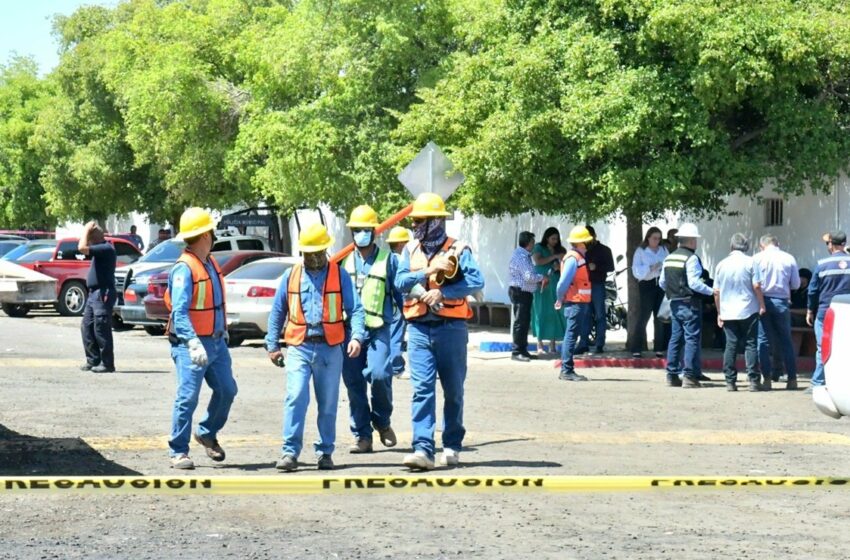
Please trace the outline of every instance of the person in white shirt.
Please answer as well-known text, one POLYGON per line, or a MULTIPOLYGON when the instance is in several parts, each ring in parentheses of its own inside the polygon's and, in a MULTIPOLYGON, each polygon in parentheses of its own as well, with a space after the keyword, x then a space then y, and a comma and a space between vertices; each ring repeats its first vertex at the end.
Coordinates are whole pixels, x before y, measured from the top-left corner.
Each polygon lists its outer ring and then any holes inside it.
POLYGON ((647 343, 646 328, 649 318, 654 315, 654 334, 653 347, 656 357, 663 357, 666 350, 666 338, 663 334, 664 328, 657 315, 665 293, 659 286, 659 277, 661 276, 663 263, 669 253, 666 248, 661 245, 662 233, 658 227, 652 227, 648 229, 642 243, 635 251, 632 262, 632 273, 638 281, 640 312, 634 336, 630 347, 633 357, 640 357, 647 343))
POLYGON ((737 370, 736 366, 737 348, 742 341, 745 348, 745 359, 750 391, 763 391, 759 374, 756 370, 759 316, 765 314, 765 304, 762 292, 760 271, 753 258, 745 253, 749 250, 749 240, 741 233, 735 233, 731 239, 731 254, 718 264, 715 274, 714 287, 714 298, 718 311, 718 326, 723 328, 726 340, 723 362, 727 391, 736 391, 737 370))

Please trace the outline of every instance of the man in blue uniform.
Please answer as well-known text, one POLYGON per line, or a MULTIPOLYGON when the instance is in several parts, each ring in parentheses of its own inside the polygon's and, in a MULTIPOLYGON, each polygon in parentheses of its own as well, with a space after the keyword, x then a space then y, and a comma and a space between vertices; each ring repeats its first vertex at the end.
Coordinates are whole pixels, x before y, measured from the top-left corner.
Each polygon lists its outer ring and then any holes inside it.
POLYGON ((115 371, 112 329, 112 312, 117 296, 115 285, 116 252, 114 246, 105 240, 104 231, 92 220, 85 227, 78 244, 79 252, 92 257, 86 283, 88 292, 81 328, 86 359, 86 363, 80 369, 97 373, 106 373, 115 371))

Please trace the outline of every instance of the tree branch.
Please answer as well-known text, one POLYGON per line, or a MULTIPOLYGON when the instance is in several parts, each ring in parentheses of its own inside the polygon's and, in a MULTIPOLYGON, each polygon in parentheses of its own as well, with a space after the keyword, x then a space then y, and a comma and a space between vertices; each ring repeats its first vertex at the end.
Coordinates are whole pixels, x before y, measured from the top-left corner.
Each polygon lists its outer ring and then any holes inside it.
POLYGON ((740 136, 733 141, 731 146, 733 151, 735 151, 742 147, 745 144, 757 138, 766 131, 769 127, 765 126, 746 133, 740 136))

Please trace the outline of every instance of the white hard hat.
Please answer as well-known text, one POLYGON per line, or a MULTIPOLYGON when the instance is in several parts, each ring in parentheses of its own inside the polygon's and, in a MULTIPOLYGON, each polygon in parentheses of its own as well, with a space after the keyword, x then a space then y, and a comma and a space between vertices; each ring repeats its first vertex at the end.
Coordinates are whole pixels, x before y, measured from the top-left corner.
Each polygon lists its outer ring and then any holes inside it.
POLYGON ((678 231, 675 235, 679 238, 701 238, 696 225, 692 223, 685 223, 680 226, 678 231))

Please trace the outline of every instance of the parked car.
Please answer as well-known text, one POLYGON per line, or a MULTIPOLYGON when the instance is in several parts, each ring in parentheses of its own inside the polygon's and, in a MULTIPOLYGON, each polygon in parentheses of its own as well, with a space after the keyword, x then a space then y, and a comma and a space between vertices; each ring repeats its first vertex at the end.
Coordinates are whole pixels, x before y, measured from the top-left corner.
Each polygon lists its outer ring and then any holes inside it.
POLYGON ((268 317, 283 273, 302 260, 297 257, 279 257, 255 262, 245 266, 228 275, 225 280, 227 299, 227 322, 231 346, 237 346, 248 338, 264 338, 268 330, 268 317))
POLYGON ((57 245, 57 240, 46 239, 42 240, 31 240, 19 245, 3 255, 1 260, 16 261, 25 255, 37 249, 44 249, 53 248, 57 245))
POLYGON ((26 240, 22 239, 0 239, 0 258, 12 250, 22 245, 26 245, 26 240))
MULTIPOLYGON (((38 249, 24 255, 14 262, 20 265, 57 279, 57 299, 55 306, 59 313, 66 316, 78 316, 83 313, 88 293, 86 286, 86 279, 90 266, 91 256, 80 253, 78 249, 78 238, 67 238, 58 241, 53 249, 38 249)), ((115 246, 118 265, 132 263, 142 255, 133 244, 121 239, 108 237, 105 239, 115 246)))
MULTIPOLYGON (((167 286, 171 265, 147 277, 146 284, 142 286, 139 277, 135 277, 132 284, 125 293, 125 302, 122 308, 122 318, 125 323, 144 325, 147 333, 155 335, 162 334, 169 317, 169 313, 164 302, 164 296, 167 286), (138 302, 128 311, 124 310, 130 307, 130 299, 138 302), (131 289, 133 294, 128 293, 131 289)), ((225 251, 216 253, 215 257, 225 276, 247 264, 272 257, 281 257, 286 255, 268 251, 225 251)))

